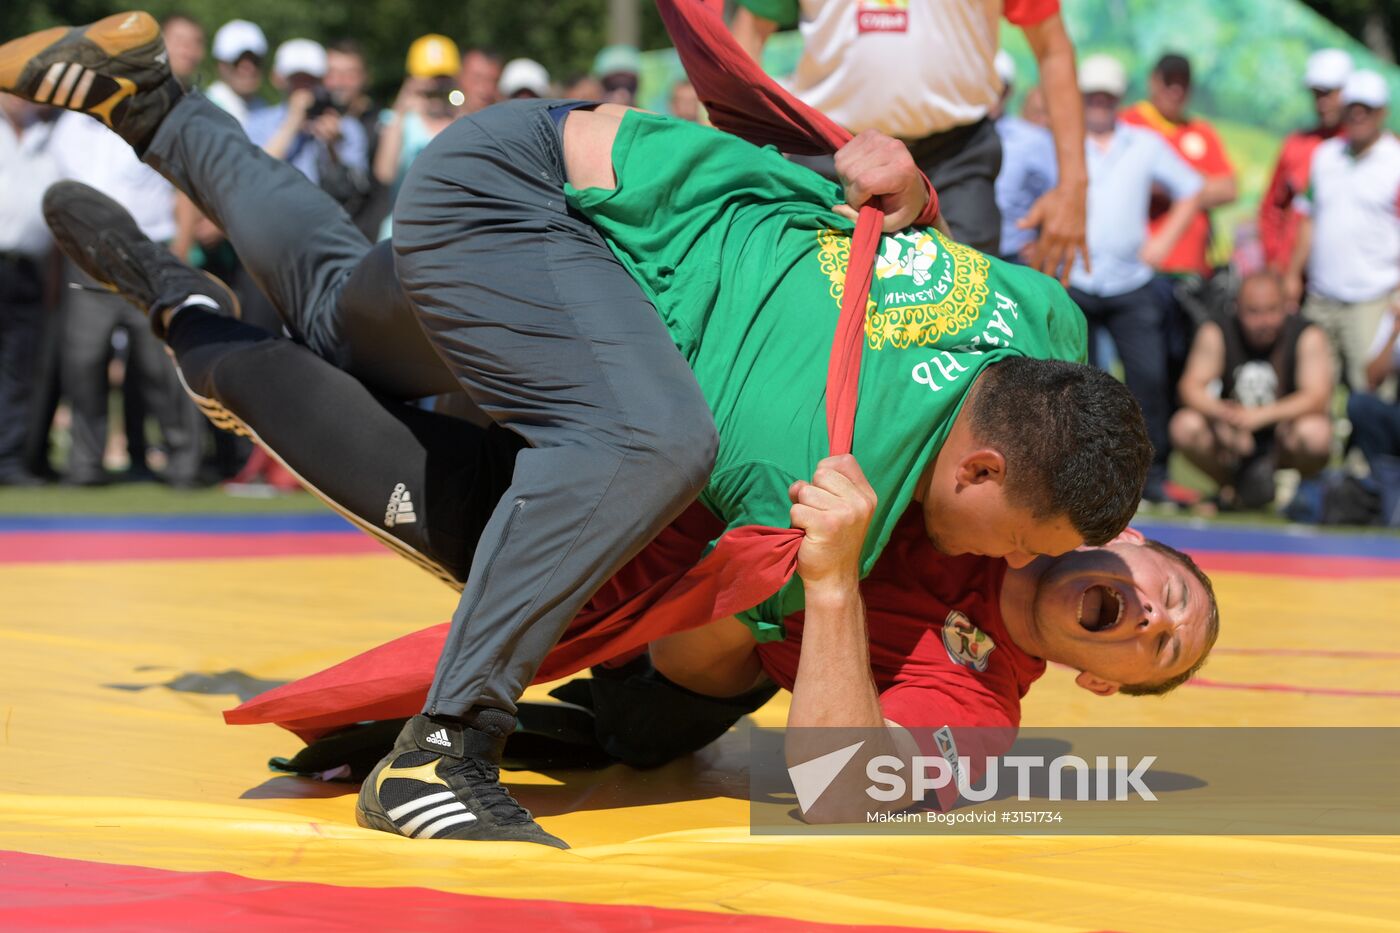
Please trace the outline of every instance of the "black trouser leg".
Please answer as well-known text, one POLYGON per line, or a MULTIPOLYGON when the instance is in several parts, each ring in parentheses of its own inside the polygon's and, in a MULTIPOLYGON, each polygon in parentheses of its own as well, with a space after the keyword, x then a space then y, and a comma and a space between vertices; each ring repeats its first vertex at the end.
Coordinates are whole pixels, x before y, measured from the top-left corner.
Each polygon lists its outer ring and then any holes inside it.
POLYGON ((244 429, 332 506, 395 549, 458 588, 467 576, 477 537, 511 478, 514 456, 522 444, 517 437, 498 427, 482 429, 463 421, 376 396, 353 378, 299 345, 243 323, 194 307, 175 314, 167 335, 182 377, 202 409, 222 428, 244 429))
POLYGON ((320 356, 379 391, 397 398, 417 398, 459 390, 454 378, 428 344, 397 281, 387 241, 374 249, 337 203, 292 166, 272 158, 251 143, 233 118, 196 93, 184 96, 164 119, 144 157, 226 232, 243 265, 277 309, 288 330, 320 356))
POLYGON ((445 646, 426 712, 464 718, 474 706, 513 712, 516 701, 572 618, 597 588, 694 499, 708 478, 717 444, 712 419, 697 383, 655 310, 595 230, 565 207, 562 147, 545 102, 511 102, 458 121, 442 133, 415 163, 398 197, 393 238, 399 276, 430 339, 470 397, 497 423, 508 426, 531 444, 517 457, 513 480, 481 536, 475 562, 445 646))

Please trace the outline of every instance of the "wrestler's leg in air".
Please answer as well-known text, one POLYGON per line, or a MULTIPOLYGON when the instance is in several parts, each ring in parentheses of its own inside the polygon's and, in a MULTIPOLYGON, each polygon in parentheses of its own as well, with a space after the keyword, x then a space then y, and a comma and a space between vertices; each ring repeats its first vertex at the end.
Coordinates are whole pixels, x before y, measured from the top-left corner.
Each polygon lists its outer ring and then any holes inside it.
POLYGON ((233 296, 223 284, 180 263, 169 251, 147 239, 125 209, 102 193, 76 182, 61 182, 45 193, 44 212, 57 243, 88 275, 111 286, 145 313, 154 313, 153 328, 165 337, 186 390, 215 425, 250 436, 290 468, 313 492, 365 530, 460 590, 469 568, 477 537, 508 484, 521 439, 496 425, 486 428, 381 397, 299 344, 231 318, 233 296))

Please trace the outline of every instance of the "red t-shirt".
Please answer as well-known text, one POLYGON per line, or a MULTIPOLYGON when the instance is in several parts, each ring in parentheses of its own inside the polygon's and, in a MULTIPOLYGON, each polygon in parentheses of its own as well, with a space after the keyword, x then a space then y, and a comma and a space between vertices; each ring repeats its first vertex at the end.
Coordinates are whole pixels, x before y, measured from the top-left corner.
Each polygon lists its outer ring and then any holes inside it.
MULTIPOLYGON (((1001 617, 999 599, 1006 568, 1004 561, 974 556, 951 558, 936 553, 926 535, 917 505, 905 513, 871 574, 860 584, 866 607, 871 667, 885 718, 911 729, 949 726, 1016 727, 1020 721, 1020 700, 1045 669, 1045 662, 1028 655, 1013 643, 1001 617)), ((790 690, 796 679, 804 617, 799 612, 786 618, 788 634, 784 641, 759 644, 758 649, 765 671, 779 685, 790 690)))
POLYGON ((1320 143, 1336 135, 1340 127, 1330 130, 1314 129, 1292 133, 1285 138, 1270 184, 1261 199, 1258 218, 1258 233, 1266 261, 1275 271, 1285 272, 1290 262, 1296 238, 1299 216, 1294 207, 1295 199, 1308 190, 1313 154, 1320 143))
POLYGON ((1041 23, 1060 10, 1060 0, 1006 0, 1003 7, 1003 15, 1011 23, 1022 27, 1041 23))
MULTIPOLYGON (((1215 177, 1233 174, 1233 167, 1216 132, 1206 121, 1193 118, 1182 124, 1171 123, 1148 101, 1141 101, 1121 113, 1123 122, 1152 129, 1168 141, 1182 158, 1204 177, 1215 177)), ((1166 272, 1208 275, 1211 270, 1208 259, 1211 231, 1208 212, 1199 210, 1175 245, 1161 269, 1166 272)), ((1155 234, 1170 206, 1170 199, 1154 193, 1149 215, 1149 230, 1155 234)))

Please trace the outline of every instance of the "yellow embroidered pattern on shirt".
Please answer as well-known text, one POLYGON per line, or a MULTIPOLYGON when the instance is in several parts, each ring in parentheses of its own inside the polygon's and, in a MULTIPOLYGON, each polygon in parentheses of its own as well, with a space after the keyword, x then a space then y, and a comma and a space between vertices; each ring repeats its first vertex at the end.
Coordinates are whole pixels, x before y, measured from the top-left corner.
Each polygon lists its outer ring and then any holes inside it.
MULTIPOLYGON (((970 327, 980 315, 989 295, 987 280, 991 262, 982 253, 949 240, 936 230, 914 230, 883 237, 874 276, 881 283, 882 307, 872 298, 867 305, 865 331, 870 348, 928 346, 970 327)), ((850 257, 850 238, 830 229, 818 233, 819 263, 830 283, 830 293, 839 306, 844 292, 844 280, 850 257)))

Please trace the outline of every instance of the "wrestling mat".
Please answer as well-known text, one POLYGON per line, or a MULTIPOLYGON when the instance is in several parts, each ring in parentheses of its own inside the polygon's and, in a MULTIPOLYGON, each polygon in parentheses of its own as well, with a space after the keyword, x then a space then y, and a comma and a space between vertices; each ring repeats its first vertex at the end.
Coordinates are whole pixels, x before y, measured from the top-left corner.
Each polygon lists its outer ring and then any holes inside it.
MULTIPOLYGON (((355 826, 352 787, 274 775, 264 763, 300 746, 277 727, 225 727, 218 712, 278 681, 294 678, 449 615, 455 594, 328 515, 246 518, 0 519, 0 930, 701 930, 775 931, 910 928, 987 931, 1400 930, 1400 841, 1393 837, 751 837, 747 831, 746 740, 736 731, 694 758, 652 772, 514 773, 506 779, 547 828, 575 845, 565 852, 521 844, 404 841, 355 826)), ((1025 701, 1025 725, 1371 725, 1400 726, 1400 538, 1165 526, 1149 530, 1194 553, 1215 578, 1223 610, 1223 635, 1202 679, 1166 699, 1097 698, 1073 686, 1071 672, 1052 668, 1025 701)), ((787 702, 782 695, 753 717, 761 725, 782 725, 787 702)))

